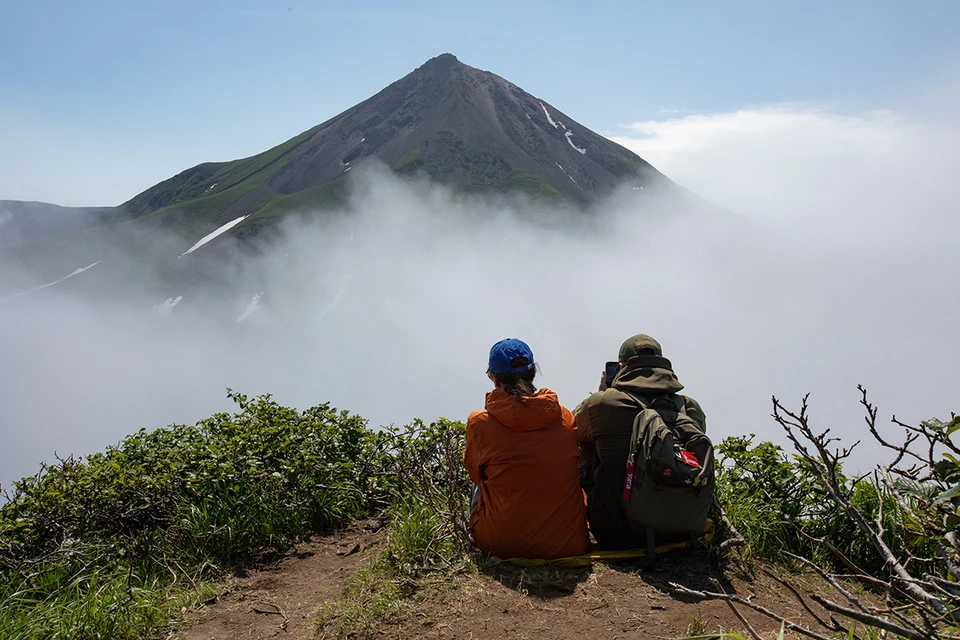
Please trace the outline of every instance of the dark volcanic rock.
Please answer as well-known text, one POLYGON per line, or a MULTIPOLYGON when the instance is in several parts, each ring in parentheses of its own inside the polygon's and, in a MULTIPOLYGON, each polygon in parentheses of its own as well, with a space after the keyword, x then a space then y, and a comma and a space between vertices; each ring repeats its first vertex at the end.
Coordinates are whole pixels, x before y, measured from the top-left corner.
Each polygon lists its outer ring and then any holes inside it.
POLYGON ((329 196, 333 189, 314 194, 309 192, 341 180, 366 160, 375 158, 402 175, 422 174, 462 191, 517 191, 586 206, 625 184, 644 188, 669 181, 637 155, 580 125, 561 111, 494 74, 462 64, 450 53, 431 60, 374 96, 293 139, 257 156, 232 162, 201 164, 153 187, 118 208, 120 217, 137 217, 177 204, 214 222, 254 213, 282 197, 308 193, 296 201, 299 205, 329 196))

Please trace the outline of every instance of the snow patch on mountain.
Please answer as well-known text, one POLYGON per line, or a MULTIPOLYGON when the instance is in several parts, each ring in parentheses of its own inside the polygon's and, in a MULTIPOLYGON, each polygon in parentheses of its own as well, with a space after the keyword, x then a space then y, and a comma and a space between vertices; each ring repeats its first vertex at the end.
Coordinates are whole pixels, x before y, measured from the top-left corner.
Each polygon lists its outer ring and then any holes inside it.
POLYGON ((577 187, 582 189, 575 179, 568 173, 566 171, 558 162, 554 162, 563 172, 577 187))
POLYGON ((158 304, 153 307, 154 312, 161 318, 169 317, 173 312, 173 308, 183 299, 183 295, 175 297, 168 298, 165 302, 158 304))
POLYGON ((547 120, 554 128, 558 128, 558 124, 552 119, 550 114, 544 104, 541 101, 540 105, 545 115, 547 120))
POLYGON ((586 149, 579 147, 573 143, 572 139, 573 133, 570 131, 566 131, 565 135, 566 139, 570 146, 580 153, 586 155, 586 149))
POLYGON ((182 257, 197 250, 200 247, 233 228, 247 218, 250 215, 246 215, 235 219, 223 225, 214 231, 202 238, 189 249, 177 258, 182 257))
POLYGON ((55 281, 14 295, 5 299, 7 300, 11 300, 30 293, 41 290, 59 283, 83 272, 97 265, 103 261, 98 261, 86 267, 80 268, 60 279, 55 281))
POLYGON ((262 306, 259 303, 260 299, 264 292, 262 291, 254 296, 244 312, 236 319, 236 323, 241 323, 262 306))

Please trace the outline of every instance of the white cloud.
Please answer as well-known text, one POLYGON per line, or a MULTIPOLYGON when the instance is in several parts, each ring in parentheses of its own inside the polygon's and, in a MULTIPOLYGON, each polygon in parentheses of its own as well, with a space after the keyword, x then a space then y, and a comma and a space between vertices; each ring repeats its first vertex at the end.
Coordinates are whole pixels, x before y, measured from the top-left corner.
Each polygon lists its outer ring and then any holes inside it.
POLYGON ((174 313, 160 321, 149 310, 172 293, 146 292, 143 301, 78 296, 54 286, 0 308, 0 482, 31 472, 53 452, 94 452, 140 427, 195 420, 225 407, 224 387, 250 394, 272 392, 280 402, 303 408, 326 400, 382 423, 443 416, 461 419, 483 402, 487 348, 500 337, 519 336, 530 343, 543 369, 542 383, 556 390, 564 404, 573 406, 594 388, 603 366, 625 337, 642 330, 659 338, 691 395, 702 401, 713 438, 749 433, 784 441, 769 416, 772 393, 792 405, 810 390, 814 422, 851 441, 864 436, 856 384, 865 384, 885 415, 912 421, 956 411, 957 372, 949 356, 960 350, 955 320, 960 314, 955 226, 956 130, 950 122, 881 111, 851 118, 822 109, 778 107, 638 123, 623 141, 680 183, 716 203, 762 221, 776 232, 760 243, 740 228, 657 215, 660 203, 641 211, 620 203, 584 225, 561 219, 562 213, 478 200, 460 201, 445 191, 374 175, 353 197, 354 213, 339 222, 291 228, 273 254, 223 267, 234 276, 234 290, 225 295, 185 289, 174 313), (266 291, 257 313, 241 324, 235 321, 260 291, 266 291))
POLYGON ((960 194, 954 176, 960 168, 960 129, 957 122, 880 110, 856 116, 842 115, 812 106, 781 105, 747 108, 728 113, 693 115, 633 123, 625 128, 627 133, 612 138, 637 153, 673 179, 715 204, 748 216, 775 230, 787 232, 799 239, 818 242, 866 243, 896 240, 914 245, 954 244, 959 226, 950 206, 960 194))

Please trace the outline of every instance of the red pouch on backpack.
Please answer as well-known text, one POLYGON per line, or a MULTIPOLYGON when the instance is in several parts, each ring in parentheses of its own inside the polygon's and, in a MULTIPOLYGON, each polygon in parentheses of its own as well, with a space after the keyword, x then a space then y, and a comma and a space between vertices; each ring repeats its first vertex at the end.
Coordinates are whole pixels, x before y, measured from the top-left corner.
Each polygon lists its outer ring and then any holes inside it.
POLYGON ((701 465, 694 454, 686 450, 682 450, 678 452, 680 460, 685 464, 693 468, 700 469, 701 465))

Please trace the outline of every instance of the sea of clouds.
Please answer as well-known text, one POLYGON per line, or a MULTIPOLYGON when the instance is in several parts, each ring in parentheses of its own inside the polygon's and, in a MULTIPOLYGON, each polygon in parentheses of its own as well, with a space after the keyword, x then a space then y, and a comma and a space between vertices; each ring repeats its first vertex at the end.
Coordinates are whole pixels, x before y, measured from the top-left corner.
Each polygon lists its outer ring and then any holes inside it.
MULTIPOLYGON (((348 213, 291 221, 272 248, 257 257, 234 254, 227 291, 191 287, 159 296, 147 285, 143 296, 86 295, 64 284, 96 276, 99 266, 52 287, 0 302, 0 484, 35 473, 41 461, 99 451, 138 429, 191 421, 230 407, 226 387, 251 395, 271 392, 279 402, 303 408, 324 402, 364 415, 374 425, 447 417, 461 419, 484 403, 487 350, 501 337, 516 336, 530 343, 543 372, 539 381, 571 408, 596 388, 600 373, 625 338, 640 331, 656 336, 688 392, 703 404, 713 440, 744 434, 785 442, 770 414, 772 394, 794 408, 809 391, 813 423, 851 442, 865 437, 857 384, 867 387, 885 425, 891 414, 910 422, 957 411, 958 295, 956 175, 960 137, 949 117, 885 112, 841 116, 821 108, 780 105, 712 115, 682 115, 631 125, 614 137, 686 188, 727 211, 699 207, 690 200, 615 197, 588 216, 499 200, 458 198, 438 186, 400 181, 373 167, 357 175, 348 213)), ((877 448, 866 442, 856 464, 876 462, 877 448)), ((215 248, 215 240, 183 260, 215 248)))

